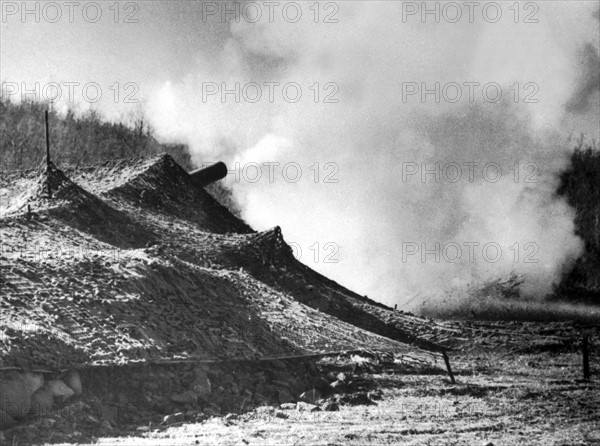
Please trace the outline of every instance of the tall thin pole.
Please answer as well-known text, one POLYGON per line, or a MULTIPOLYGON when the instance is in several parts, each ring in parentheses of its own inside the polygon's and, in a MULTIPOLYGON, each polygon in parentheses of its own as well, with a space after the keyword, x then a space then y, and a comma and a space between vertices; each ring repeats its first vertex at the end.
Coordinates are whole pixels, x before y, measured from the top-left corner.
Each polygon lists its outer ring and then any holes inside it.
POLYGON ((48 194, 48 198, 52 198, 52 194, 50 180, 50 166, 51 162, 50 157, 50 146, 49 123, 49 114, 48 110, 45 110, 45 125, 46 147, 46 151, 47 173, 47 180, 48 194))
POLYGON ((46 148, 46 156, 47 166, 49 169, 50 165, 50 147, 49 126, 49 115, 48 110, 45 110, 45 126, 46 148))

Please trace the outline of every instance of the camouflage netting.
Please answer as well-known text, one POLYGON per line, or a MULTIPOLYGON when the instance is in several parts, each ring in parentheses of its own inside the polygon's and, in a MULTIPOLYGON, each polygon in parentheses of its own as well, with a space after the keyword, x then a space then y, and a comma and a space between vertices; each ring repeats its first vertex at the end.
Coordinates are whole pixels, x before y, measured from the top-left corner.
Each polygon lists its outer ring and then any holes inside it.
POLYGON ((18 367, 59 370, 90 365, 187 360, 256 359, 364 349, 412 352, 416 349, 398 341, 415 341, 415 337, 396 320, 386 321, 393 312, 336 284, 297 262, 278 228, 259 234, 226 210, 208 192, 191 186, 187 174, 167 155, 144 160, 122 160, 91 167, 66 168, 64 172, 52 166, 1 180, 0 227, 2 237, 0 319, 0 367, 18 367), (48 182, 53 198, 48 197, 48 182))

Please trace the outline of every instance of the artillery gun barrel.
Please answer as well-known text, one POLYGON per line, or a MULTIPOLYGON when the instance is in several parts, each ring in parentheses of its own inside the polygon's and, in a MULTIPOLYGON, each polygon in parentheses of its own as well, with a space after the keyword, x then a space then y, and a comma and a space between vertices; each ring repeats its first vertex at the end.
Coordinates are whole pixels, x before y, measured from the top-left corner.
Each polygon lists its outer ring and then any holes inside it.
POLYGON ((218 181, 226 177, 228 170, 226 165, 222 162, 218 162, 214 164, 204 168, 199 169, 189 172, 190 178, 193 184, 198 187, 203 188, 214 182, 218 181))

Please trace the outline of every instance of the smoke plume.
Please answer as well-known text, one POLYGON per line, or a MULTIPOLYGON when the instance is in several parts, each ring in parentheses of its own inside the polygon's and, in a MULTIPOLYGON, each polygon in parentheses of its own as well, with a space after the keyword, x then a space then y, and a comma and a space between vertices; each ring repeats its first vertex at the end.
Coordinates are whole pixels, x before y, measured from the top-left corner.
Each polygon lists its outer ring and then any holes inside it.
POLYGON ((194 54, 196 68, 184 78, 161 86, 148 111, 162 138, 187 141, 197 164, 223 159, 233 171, 227 180, 243 210, 243 217, 259 231, 279 224, 287 241, 297 247, 303 262, 345 285, 376 300, 401 305, 417 296, 429 296, 514 273, 523 279, 522 293, 537 298, 551 291, 566 266, 581 253, 582 243, 574 234, 573 210, 555 194, 559 172, 569 164, 571 135, 597 138, 598 100, 598 23, 589 4, 548 3, 540 5, 537 23, 515 23, 510 17, 491 24, 476 15, 474 22, 421 21, 419 16, 403 17, 403 2, 340 2, 337 23, 314 23, 312 16, 293 24, 283 20, 227 23, 228 35, 217 52, 194 54), (248 86, 241 98, 208 94, 217 86, 233 86, 262 85, 262 98, 255 102, 257 88, 248 86), (416 88, 433 88, 435 84, 462 86, 462 99, 455 101, 457 88, 449 87, 437 102, 434 95, 408 94, 416 88), (287 101, 278 88, 269 101, 267 82, 300 85, 303 96, 295 102, 296 91, 288 90, 287 101), (474 88, 472 101, 466 83, 500 85, 502 96, 493 102, 497 89, 474 88))

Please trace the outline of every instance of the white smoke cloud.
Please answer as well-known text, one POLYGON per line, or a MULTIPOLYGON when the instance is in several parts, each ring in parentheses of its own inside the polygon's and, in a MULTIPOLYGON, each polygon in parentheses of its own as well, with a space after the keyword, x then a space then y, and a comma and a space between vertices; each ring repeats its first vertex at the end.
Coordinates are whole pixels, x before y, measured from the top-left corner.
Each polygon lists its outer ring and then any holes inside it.
MULTIPOLYGON (((570 132, 583 132, 597 138, 597 131, 586 121, 571 120, 564 108, 578 85, 577 55, 583 45, 598 38, 597 21, 592 16, 593 4, 541 4, 537 24, 502 22, 421 23, 418 19, 402 21, 402 2, 342 2, 337 24, 313 23, 312 19, 293 24, 278 19, 271 23, 231 22, 230 37, 217 58, 197 54, 197 68, 181 82, 163 86, 150 104, 149 113, 160 135, 189 142, 195 162, 225 160, 233 170, 238 162, 252 180, 256 175, 255 162, 263 168, 258 182, 228 178, 248 222, 259 231, 280 224, 286 239, 302 247, 304 262, 352 289, 388 303, 402 303, 416 295, 433 295, 452 287, 517 273, 524 277, 523 292, 536 297, 549 292, 566 264, 580 253, 581 241, 574 235, 573 212, 555 193, 558 172, 568 164, 570 132), (403 101, 403 83, 497 82, 504 96, 498 103, 485 103, 478 89, 472 105, 465 96, 457 103, 421 101, 414 95, 403 101), (465 249, 459 262, 435 261, 435 255, 402 257, 408 244, 432 249, 472 243, 497 243, 502 249, 501 259, 493 263, 477 253, 471 262, 465 249), (209 83, 231 87, 237 82, 243 86, 254 81, 263 87, 263 98, 255 104, 228 96, 224 104, 218 95, 202 97, 209 83), (403 178, 403 166, 433 166, 437 163, 462 165, 463 179, 457 182, 421 180, 420 173, 403 178), (278 90, 271 104, 263 82, 298 83, 304 96, 296 103, 285 102, 278 90), (482 167, 496 162, 504 171, 497 183, 482 178, 482 167), (292 162, 303 170, 299 182, 285 181, 281 167, 292 162), (323 263, 328 241, 339 247, 338 263, 323 263), (334 91, 329 81, 338 86, 337 103, 323 103, 324 96, 334 91), (479 163, 470 182, 465 163, 479 163), (314 83, 319 81, 320 101, 314 102, 314 83), (533 92, 536 103, 523 103, 524 96, 533 92), (320 246, 319 263, 314 263, 315 242, 320 246), (281 163, 270 173, 267 162, 281 163), (536 263, 522 262, 531 252, 536 263)), ((293 165, 287 172, 288 179, 296 177, 293 165)))

